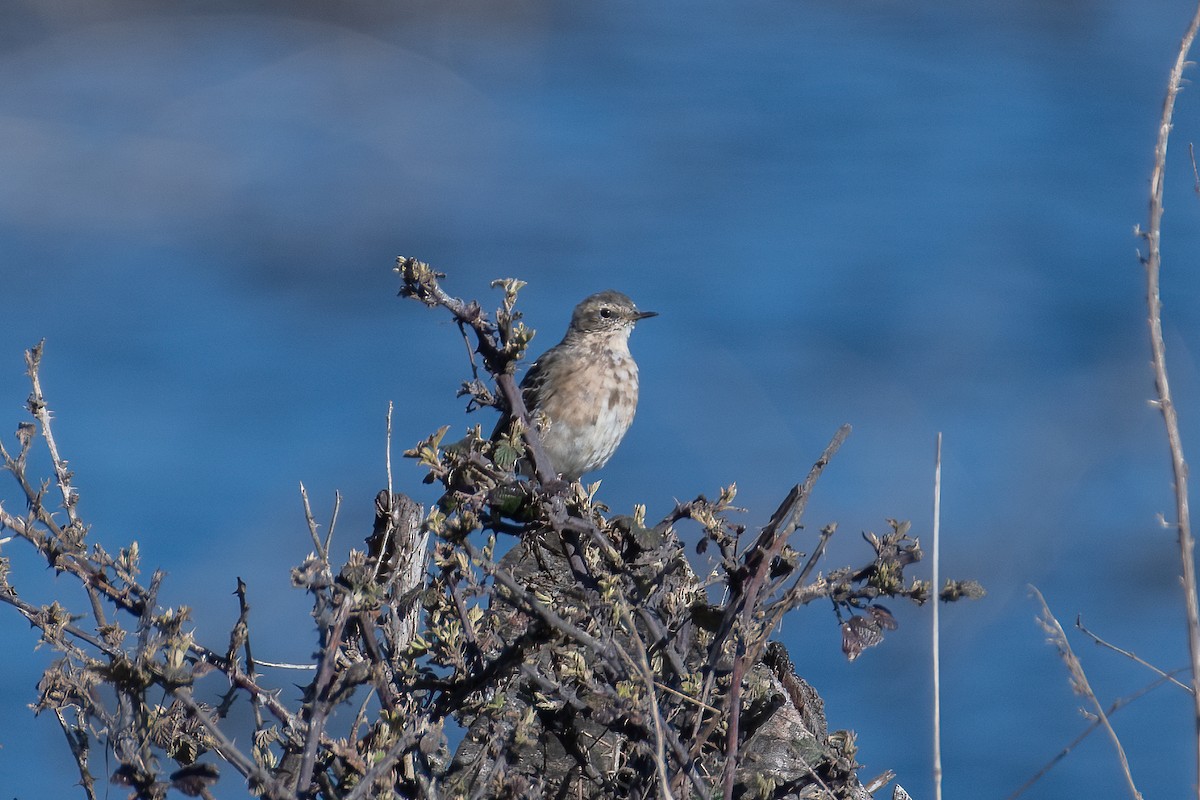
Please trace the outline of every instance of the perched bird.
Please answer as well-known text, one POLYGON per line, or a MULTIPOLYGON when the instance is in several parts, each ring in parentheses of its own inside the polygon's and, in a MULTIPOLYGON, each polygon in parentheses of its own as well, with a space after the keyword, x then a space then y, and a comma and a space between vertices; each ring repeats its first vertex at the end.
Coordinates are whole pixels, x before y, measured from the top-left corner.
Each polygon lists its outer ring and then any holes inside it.
MULTIPOLYGON (((636 410, 639 386, 638 369, 627 344, 631 332, 638 321, 658 314, 639 310, 625 294, 610 290, 591 295, 577 305, 563 340, 534 361, 521 384, 523 398, 553 468, 564 480, 573 481, 607 463, 630 427, 636 410)), ((503 430, 510 422, 503 418, 497 430, 503 430)))

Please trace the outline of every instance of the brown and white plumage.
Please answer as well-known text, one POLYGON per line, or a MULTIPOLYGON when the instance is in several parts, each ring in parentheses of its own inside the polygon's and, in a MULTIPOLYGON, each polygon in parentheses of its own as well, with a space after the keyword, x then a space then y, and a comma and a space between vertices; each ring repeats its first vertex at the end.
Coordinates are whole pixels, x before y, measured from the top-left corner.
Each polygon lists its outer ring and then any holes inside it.
POLYGON ((609 290, 589 296, 575 308, 570 325, 562 341, 535 360, 521 384, 524 401, 540 433, 542 445, 556 472, 567 480, 576 480, 582 475, 603 466, 610 459, 633 421, 638 398, 638 368, 628 348, 628 339, 637 321, 657 314, 640 311, 625 294, 609 290))

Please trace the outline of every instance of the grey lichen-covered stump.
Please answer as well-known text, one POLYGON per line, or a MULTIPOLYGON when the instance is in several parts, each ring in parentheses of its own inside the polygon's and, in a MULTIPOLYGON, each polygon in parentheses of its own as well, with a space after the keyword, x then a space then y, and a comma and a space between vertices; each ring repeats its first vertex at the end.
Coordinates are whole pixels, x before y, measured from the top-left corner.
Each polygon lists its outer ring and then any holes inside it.
MULTIPOLYGON (((489 652, 489 664, 502 664, 479 698, 481 712, 460 720, 468 729, 443 780, 445 794, 454 797, 663 797, 661 781, 671 774, 674 797, 721 795, 726 726, 713 718, 721 694, 728 691, 729 673, 721 659, 705 704, 682 696, 703 686, 712 634, 705 626, 707 600, 672 530, 646 529, 622 518, 607 527, 621 556, 618 576, 606 572, 603 559, 588 558, 588 547, 581 548, 592 578, 601 586, 617 584, 626 593, 612 604, 596 603, 596 591, 582 584, 568 559, 573 546, 559 534, 525 535, 498 565, 563 620, 588 629, 600 640, 609 632, 614 650, 627 655, 643 647, 653 667, 662 736, 675 741, 654 747, 656 725, 648 702, 626 702, 630 696, 648 690, 603 658, 533 615, 493 601, 491 623, 506 631, 509 653, 489 652), (640 644, 620 625, 621 607, 632 609, 640 644), (695 776, 685 781, 679 764, 690 756, 695 776), (673 665, 668 648, 684 663, 673 665)), ((739 760, 733 796, 752 798, 868 798, 855 773, 853 736, 845 732, 828 733, 821 699, 814 689, 797 676, 782 644, 770 643, 743 681, 739 760)))
POLYGON ((742 762, 737 771, 737 781, 748 797, 829 797, 824 788, 813 777, 814 773, 829 775, 826 784, 834 796, 860 799, 870 797, 856 779, 853 738, 846 730, 828 734, 822 699, 812 687, 796 675, 782 645, 771 643, 762 663, 755 666, 746 679, 743 720, 752 732, 742 747, 742 762))

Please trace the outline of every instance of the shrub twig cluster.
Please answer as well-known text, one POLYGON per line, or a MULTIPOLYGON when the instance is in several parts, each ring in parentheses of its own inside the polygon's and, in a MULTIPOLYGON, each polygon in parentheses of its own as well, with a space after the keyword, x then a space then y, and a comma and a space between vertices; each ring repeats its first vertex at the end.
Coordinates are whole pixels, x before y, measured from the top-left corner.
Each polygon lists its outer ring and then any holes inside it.
MULTIPOLYGON (((28 509, 22 516, 0 507, 0 525, 85 589, 88 621, 60 602, 38 607, 21 599, 6 560, 0 558, 0 599, 28 619, 61 657, 43 675, 35 710, 52 712, 63 728, 88 800, 97 797, 96 748, 104 748, 118 765, 110 778, 128 787, 132 798, 163 798, 170 789, 208 798, 224 763, 242 776, 253 794, 269 798, 508 797, 866 797, 858 777, 853 733, 827 730, 821 698, 795 671, 784 647, 770 638, 792 610, 822 599, 836 609, 847 657, 855 658, 897 625, 881 598, 927 602, 933 588, 903 572, 923 555, 907 524, 893 521, 884 535, 865 534, 872 551, 864 565, 821 571, 816 567, 837 527, 828 525, 802 553, 792 542, 817 479, 850 430, 840 429, 804 481, 794 486, 765 527, 755 533, 736 522, 735 486, 679 504, 653 525, 639 505, 629 515, 613 515, 590 487, 554 476, 525 411, 514 373, 532 335, 516 307, 520 281, 496 282, 505 295, 494 317, 442 290, 439 274, 415 259, 398 260, 402 294, 450 311, 471 347, 472 378, 462 386, 472 406, 499 406, 513 423, 487 439, 476 425, 459 441, 444 443, 446 428, 408 450, 444 492, 431 510, 386 489, 376 499, 376 523, 365 545, 336 567, 330 549, 337 508, 325 539, 304 501, 315 552, 292 572, 293 584, 310 594, 315 630, 313 677, 296 698, 266 678, 251 649, 253 622, 246 586, 238 581, 239 615, 222 650, 199 644, 186 607, 160 607, 161 571, 142 581, 136 543, 110 556, 87 529, 71 473, 58 450, 39 376, 41 344, 27 353, 33 421, 19 426, 16 450, 0 449, 28 509), (29 453, 40 439, 50 454, 53 475, 42 481, 30 476, 29 453), (250 703, 254 727, 238 731, 229 713, 238 701, 250 703), (518 460, 533 466, 525 479, 512 470, 518 460), (701 578, 693 565, 707 559, 712 572, 701 578), (689 557, 683 538, 690 537, 698 556, 689 557)), ((938 594, 945 601, 980 594, 977 583, 948 581, 938 594)))

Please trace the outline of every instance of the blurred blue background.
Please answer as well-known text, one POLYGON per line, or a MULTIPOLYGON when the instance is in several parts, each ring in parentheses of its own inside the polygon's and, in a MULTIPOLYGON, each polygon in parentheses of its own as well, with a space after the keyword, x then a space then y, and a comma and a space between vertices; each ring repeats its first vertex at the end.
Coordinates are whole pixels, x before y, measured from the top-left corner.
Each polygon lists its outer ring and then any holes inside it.
MULTIPOLYGON (((943 574, 982 580, 987 599, 944 608, 943 710, 947 796, 1002 798, 1085 727, 1062 666, 1036 626, 1026 584, 1037 584, 1068 627, 1079 613, 1096 632, 1169 670, 1187 663, 1175 536, 1155 520, 1173 509, 1166 444, 1153 396, 1136 223, 1144 224, 1152 150, 1168 69, 1193 6, 1182 0, 1021 0, 1000 4, 936 0, 752 0, 746 3, 177 3, 5 0, 0 35, 0 427, 11 442, 28 391, 21 351, 46 337, 44 382, 95 539, 111 551, 137 539, 147 568, 169 572, 162 601, 193 606, 198 638, 221 651, 236 616, 235 577, 249 581, 256 656, 304 662, 315 647, 306 596, 289 588, 289 569, 311 549, 297 488, 304 481, 322 521, 343 492, 337 552, 362 544, 384 476, 384 414, 395 400, 396 486, 429 503, 435 496, 398 452, 442 425, 491 424, 492 416, 467 417, 453 393, 468 372, 462 341, 445 315, 396 298, 395 255, 415 255, 447 273, 452 293, 496 303, 488 281, 511 275, 530 281, 521 298, 539 352, 559 339, 575 301, 609 287, 660 313, 632 337, 644 380, 638 421, 602 476, 601 498, 621 514, 643 500, 653 520, 679 500, 737 481, 747 524, 760 525, 844 421, 855 431, 820 481, 798 547, 829 521, 840 523, 825 568, 865 559, 860 530, 885 531, 887 517, 910 519, 928 547, 935 433, 944 431, 943 574)), ((831 726, 856 729, 865 779, 892 768, 915 798, 930 797, 928 610, 892 603, 901 629, 849 665, 830 608, 816 605, 791 615, 783 632, 801 674, 823 694, 831 726)), ((1199 460, 1200 211, 1186 145, 1200 135, 1200 103, 1190 87, 1182 94, 1168 172, 1163 284, 1168 356, 1188 454, 1199 460)), ((50 654, 13 610, 0 613, 0 797, 82 797, 58 724, 26 709, 50 654)), ((1187 794, 1195 779, 1191 702, 1179 689, 1161 688, 1113 718, 1146 795, 1187 794)), ((1111 745, 1093 735, 1027 796, 1125 797, 1111 745)), ((1100 697, 1113 701, 1152 681, 1148 671, 1073 638, 1100 697)), ((32 601, 81 594, 15 542, 3 545, 17 588, 32 601)), ((292 700, 303 675, 268 673, 292 700)), ((218 796, 245 796, 237 776, 227 769, 218 796)), ((0 492, 9 511, 24 508, 10 481, 0 492)))

